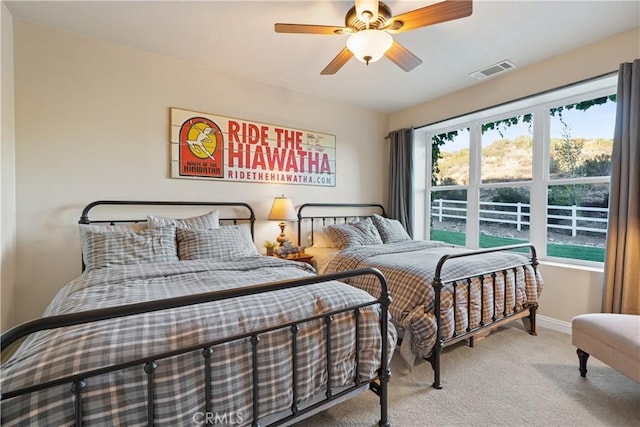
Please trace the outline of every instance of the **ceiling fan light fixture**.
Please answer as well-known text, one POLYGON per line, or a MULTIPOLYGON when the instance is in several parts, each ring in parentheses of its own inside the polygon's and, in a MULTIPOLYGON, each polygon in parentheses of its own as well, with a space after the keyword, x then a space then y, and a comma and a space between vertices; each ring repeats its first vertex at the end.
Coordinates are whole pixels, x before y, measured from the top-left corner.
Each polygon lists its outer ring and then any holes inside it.
POLYGON ((385 31, 372 29, 360 31, 350 36, 346 43, 347 48, 351 51, 358 60, 367 64, 379 60, 390 49, 393 44, 393 38, 385 31))

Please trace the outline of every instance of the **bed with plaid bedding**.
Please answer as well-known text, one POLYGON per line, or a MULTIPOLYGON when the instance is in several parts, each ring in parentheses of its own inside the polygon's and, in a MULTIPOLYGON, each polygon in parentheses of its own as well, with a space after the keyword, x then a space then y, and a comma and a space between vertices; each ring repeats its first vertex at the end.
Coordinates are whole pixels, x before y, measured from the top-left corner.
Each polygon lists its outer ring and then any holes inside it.
MULTIPOLYGON (((443 265, 441 278, 444 285, 440 294, 441 302, 440 327, 441 339, 445 341, 454 337, 454 322, 456 336, 492 323, 537 304, 537 299, 543 287, 543 281, 536 269, 524 255, 513 252, 495 252, 448 260, 443 265), (492 273, 504 270, 504 274, 495 274, 495 294, 492 273), (455 310, 454 305, 454 283, 455 287, 455 310)), ((443 255, 466 254, 469 250, 438 241, 406 241, 397 243, 352 247, 339 251, 327 266, 326 273, 366 267, 378 268, 385 276, 393 299, 389 311, 394 323, 404 331, 403 347, 408 337, 413 355, 429 359, 436 345, 438 328, 434 311, 435 303, 435 293, 433 285, 437 265, 443 255)), ((348 279, 348 283, 374 294, 379 291, 379 286, 366 277, 348 279)))
MULTIPOLYGON (((368 293, 340 282, 333 281, 275 291, 38 332, 30 336, 2 367, 2 388, 4 392, 66 375, 142 358, 271 327, 374 300, 368 293)), ((246 338, 214 346, 209 360, 212 376, 211 407, 218 418, 235 425, 249 425, 254 422, 252 412, 256 403, 260 420, 295 407, 292 392, 292 367, 297 365, 297 402, 302 406, 326 390, 327 378, 325 329, 322 318, 298 325, 296 361, 293 366, 290 328, 274 330, 260 335, 257 350, 258 381, 257 402, 252 394, 253 357, 250 339, 246 338)), ((253 285, 308 276, 313 274, 304 264, 267 257, 256 256, 237 259, 232 262, 186 261, 106 267, 88 271, 62 288, 46 310, 45 316, 50 316, 253 285)), ((153 374, 155 423, 162 425, 193 425, 204 421, 203 351, 199 349, 159 360, 153 374)), ((147 375, 140 365, 123 370, 87 378, 83 396, 82 422, 86 425, 143 425, 147 423, 147 375)), ((374 377, 380 366, 381 333, 379 305, 362 308, 358 322, 359 340, 356 346, 353 312, 345 312, 332 317, 330 348, 331 360, 330 383, 333 388, 353 383, 355 376, 365 381, 374 377)), ((69 383, 2 401, 2 425, 74 425, 74 397, 69 383)), ((395 331, 393 327, 389 328, 390 350, 395 346, 395 331)))

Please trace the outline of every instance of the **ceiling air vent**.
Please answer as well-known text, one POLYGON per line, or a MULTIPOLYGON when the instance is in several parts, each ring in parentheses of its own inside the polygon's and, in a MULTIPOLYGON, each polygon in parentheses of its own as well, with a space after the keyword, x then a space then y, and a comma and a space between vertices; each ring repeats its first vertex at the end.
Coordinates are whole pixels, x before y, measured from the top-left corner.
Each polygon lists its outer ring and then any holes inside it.
POLYGON ((486 78, 494 76, 498 74, 516 67, 517 66, 508 60, 505 60, 490 66, 478 71, 474 72, 470 74, 473 78, 480 80, 486 79, 486 78))

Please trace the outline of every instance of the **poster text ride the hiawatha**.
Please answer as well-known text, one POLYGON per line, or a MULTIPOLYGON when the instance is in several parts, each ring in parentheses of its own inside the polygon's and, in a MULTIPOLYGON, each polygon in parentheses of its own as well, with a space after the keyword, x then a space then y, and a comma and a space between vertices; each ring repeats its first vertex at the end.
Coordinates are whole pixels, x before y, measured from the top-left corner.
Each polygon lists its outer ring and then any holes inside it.
POLYGON ((321 133, 183 110, 171 108, 171 169, 172 177, 252 182, 271 182, 275 183, 326 186, 335 186, 336 145, 335 136, 321 133))

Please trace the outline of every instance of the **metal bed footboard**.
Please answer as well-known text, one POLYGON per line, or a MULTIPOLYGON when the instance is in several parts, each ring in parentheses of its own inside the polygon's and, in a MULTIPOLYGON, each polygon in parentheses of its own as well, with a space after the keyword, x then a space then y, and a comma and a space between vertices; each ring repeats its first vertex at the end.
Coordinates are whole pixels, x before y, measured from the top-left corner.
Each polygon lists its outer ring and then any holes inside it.
MULTIPOLYGON (((432 285, 434 290, 434 315, 437 323, 436 342, 433 352, 429 359, 434 372, 434 381, 432 386, 437 389, 441 389, 441 354, 444 348, 465 339, 469 339, 469 345, 473 347, 475 336, 489 329, 495 328, 505 323, 521 318, 528 317, 529 323, 529 331, 530 335, 536 335, 536 316, 537 304, 527 304, 520 309, 516 306, 511 307, 511 312, 507 311, 506 296, 506 276, 509 270, 513 271, 530 264, 536 273, 538 263, 535 248, 532 244, 517 244, 442 256, 437 264, 432 285), (529 249, 529 258, 528 262, 511 266, 501 270, 478 273, 471 276, 454 278, 443 281, 442 276, 442 269, 448 260, 475 256, 483 254, 516 250, 519 249, 529 249), (471 328, 471 315, 467 315, 467 328, 462 334, 456 332, 456 315, 457 311, 456 288, 461 281, 464 286, 470 287, 472 280, 477 277, 483 285, 487 275, 491 276, 491 283, 493 295, 492 321, 485 324, 483 316, 485 303, 484 292, 480 291, 480 317, 479 326, 471 328), (446 339, 442 339, 441 310, 441 293, 444 286, 449 283, 453 285, 453 335, 446 339), (497 285, 496 278, 499 274, 503 274, 504 298, 503 309, 501 313, 497 312, 496 303, 497 285)), ((467 289, 467 314, 472 302, 471 293, 467 289)))
MULTIPOLYGON (((460 254, 444 255, 438 262, 434 276, 433 285, 435 296, 435 316, 437 323, 437 330, 436 345, 429 359, 434 371, 433 388, 441 389, 441 353, 444 347, 454 344, 462 340, 468 339, 470 346, 473 346, 475 336, 508 322, 527 317, 529 322, 529 331, 530 335, 536 335, 536 316, 537 304, 528 304, 517 311, 513 307, 513 312, 507 313, 504 309, 502 313, 496 313, 494 304, 492 321, 485 323, 481 312, 480 318, 481 326, 472 328, 468 324, 465 333, 456 334, 455 327, 456 306, 453 307, 454 319, 454 335, 444 341, 442 337, 440 305, 442 288, 448 283, 466 280, 468 284, 474 278, 492 274, 495 293, 495 279, 499 273, 505 275, 507 271, 519 268, 525 265, 532 265, 535 273, 538 264, 535 247, 528 243, 519 244, 479 250, 473 250, 460 254), (528 248, 530 257, 528 262, 513 266, 505 270, 491 271, 467 277, 461 277, 453 279, 442 280, 442 268, 447 260, 494 252, 516 250, 528 248)), ((322 226, 347 222, 361 218, 370 217, 377 213, 386 217, 383 205, 372 203, 305 203, 298 208, 298 243, 301 244, 302 228, 302 220, 310 222, 311 239, 309 243, 313 244, 314 223, 318 223, 322 226), (305 209, 321 213, 302 214, 305 209), (345 211, 349 214, 339 214, 345 211)), ((472 316, 468 316, 469 322, 472 316)))
POLYGON ((147 380, 147 425, 152 426, 154 422, 154 371, 164 359, 181 354, 201 350, 203 365, 203 375, 206 407, 198 409, 209 415, 216 409, 211 407, 211 395, 212 375, 210 366, 207 362, 217 346, 229 342, 248 338, 251 343, 253 365, 252 374, 253 402, 252 417, 254 426, 260 425, 257 396, 259 391, 257 357, 260 334, 280 329, 290 329, 293 359, 292 374, 292 386, 293 404, 287 414, 267 425, 273 426, 286 425, 305 418, 339 401, 349 394, 367 386, 378 395, 380 402, 380 426, 389 426, 387 389, 390 373, 387 356, 389 351, 388 332, 388 307, 391 301, 385 279, 381 272, 372 268, 367 268, 332 274, 275 282, 252 286, 139 303, 37 319, 18 326, 1 335, 1 348, 3 352, 22 338, 36 332, 127 316, 244 296, 365 275, 372 275, 380 282, 381 292, 378 298, 373 301, 275 326, 164 353, 63 377, 40 384, 35 384, 16 390, 2 390, 0 401, 61 385, 68 384, 73 395, 75 426, 81 426, 83 421, 83 392, 89 379, 96 376, 137 366, 144 370, 147 380), (353 312, 355 326, 356 356, 359 352, 360 334, 357 326, 360 312, 364 307, 380 304, 381 364, 376 376, 362 382, 359 377, 359 360, 357 355, 355 377, 351 386, 334 390, 331 384, 331 324, 333 316, 340 313, 353 312), (327 365, 327 381, 325 395, 322 400, 300 409, 297 402, 296 345, 296 334, 300 324, 322 319, 325 329, 327 365))

